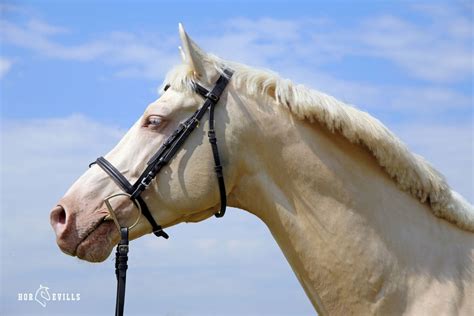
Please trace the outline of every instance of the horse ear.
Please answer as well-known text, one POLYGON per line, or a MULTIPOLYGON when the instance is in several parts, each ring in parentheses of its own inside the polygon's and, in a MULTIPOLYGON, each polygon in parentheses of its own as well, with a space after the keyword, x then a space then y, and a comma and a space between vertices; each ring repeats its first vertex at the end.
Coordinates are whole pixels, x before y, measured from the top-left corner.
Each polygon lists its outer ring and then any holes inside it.
POLYGON ((182 48, 180 48, 182 60, 189 65, 193 69, 195 76, 205 81, 207 78, 203 59, 206 54, 197 44, 193 42, 185 31, 183 25, 179 22, 179 31, 180 37, 182 44, 182 48))

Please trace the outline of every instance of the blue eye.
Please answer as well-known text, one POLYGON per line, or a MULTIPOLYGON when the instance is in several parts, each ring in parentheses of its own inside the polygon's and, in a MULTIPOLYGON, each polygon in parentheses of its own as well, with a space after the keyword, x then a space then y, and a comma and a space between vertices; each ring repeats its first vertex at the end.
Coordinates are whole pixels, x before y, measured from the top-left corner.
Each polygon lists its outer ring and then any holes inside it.
POLYGON ((156 127, 160 125, 163 121, 163 118, 159 116, 155 115, 152 115, 147 118, 147 122, 146 124, 147 126, 156 127))

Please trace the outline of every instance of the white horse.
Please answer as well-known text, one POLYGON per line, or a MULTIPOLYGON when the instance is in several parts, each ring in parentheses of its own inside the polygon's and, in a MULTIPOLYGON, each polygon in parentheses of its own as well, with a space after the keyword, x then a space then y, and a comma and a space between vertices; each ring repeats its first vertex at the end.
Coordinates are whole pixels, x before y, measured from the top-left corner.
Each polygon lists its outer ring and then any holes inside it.
MULTIPOLYGON (((191 115, 204 102, 192 89, 193 81, 210 88, 225 67, 233 69, 235 73, 216 108, 216 128, 228 195, 228 205, 252 212, 267 225, 283 252, 319 315, 379 314, 440 315, 474 315, 474 208, 449 188, 442 176, 420 157, 411 153, 404 144, 376 119, 329 96, 282 79, 273 73, 222 60, 201 50, 180 27, 183 64, 169 71, 164 84, 169 86, 159 99, 149 105, 144 113, 106 158, 132 181, 139 176, 148 160, 180 122, 191 115)), ((172 161, 162 171, 143 195, 157 222, 165 227, 183 222, 204 220, 215 213, 220 202, 211 149, 206 139, 207 121, 205 116, 203 123, 192 134, 172 161)), ((51 213, 51 221, 57 236, 57 243, 64 252, 88 261, 104 261, 120 238, 113 222, 103 220, 108 214, 103 198, 121 191, 104 172, 95 165, 75 182, 51 213)), ((133 206, 125 197, 116 207, 120 219, 125 221, 133 216, 133 206)), ((143 218, 131 232, 131 239, 151 232, 150 224, 143 218)))

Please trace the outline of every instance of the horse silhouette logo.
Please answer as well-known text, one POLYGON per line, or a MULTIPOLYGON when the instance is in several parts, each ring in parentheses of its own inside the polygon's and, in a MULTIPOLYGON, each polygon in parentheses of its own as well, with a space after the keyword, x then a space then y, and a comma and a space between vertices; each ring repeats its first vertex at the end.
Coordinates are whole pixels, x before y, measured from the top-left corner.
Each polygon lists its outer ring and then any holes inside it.
POLYGON ((35 301, 39 303, 41 306, 46 307, 46 303, 51 300, 51 297, 49 291, 49 287, 47 287, 40 285, 35 294, 35 301))

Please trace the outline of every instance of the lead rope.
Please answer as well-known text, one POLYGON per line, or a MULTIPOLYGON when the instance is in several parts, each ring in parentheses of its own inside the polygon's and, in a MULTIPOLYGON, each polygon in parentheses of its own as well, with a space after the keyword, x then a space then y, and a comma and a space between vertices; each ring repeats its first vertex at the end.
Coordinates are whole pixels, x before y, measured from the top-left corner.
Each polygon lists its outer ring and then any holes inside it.
POLYGON ((117 281, 116 307, 115 314, 117 316, 123 316, 124 308, 125 295, 126 277, 126 273, 128 268, 127 261, 128 263, 129 241, 129 231, 128 227, 121 227, 120 230, 121 239, 117 246, 116 250, 115 265, 115 270, 117 281))
POLYGON ((120 240, 117 244, 115 258, 115 271, 117 282, 116 301, 115 316, 123 316, 124 312, 125 291, 126 283, 126 275, 128 267, 129 237, 129 231, 138 224, 143 213, 139 203, 134 203, 138 210, 138 214, 134 223, 130 226, 122 226, 117 217, 114 209, 110 201, 116 197, 123 196, 130 198, 130 195, 126 193, 116 193, 104 199, 105 204, 113 221, 120 233, 120 240))

